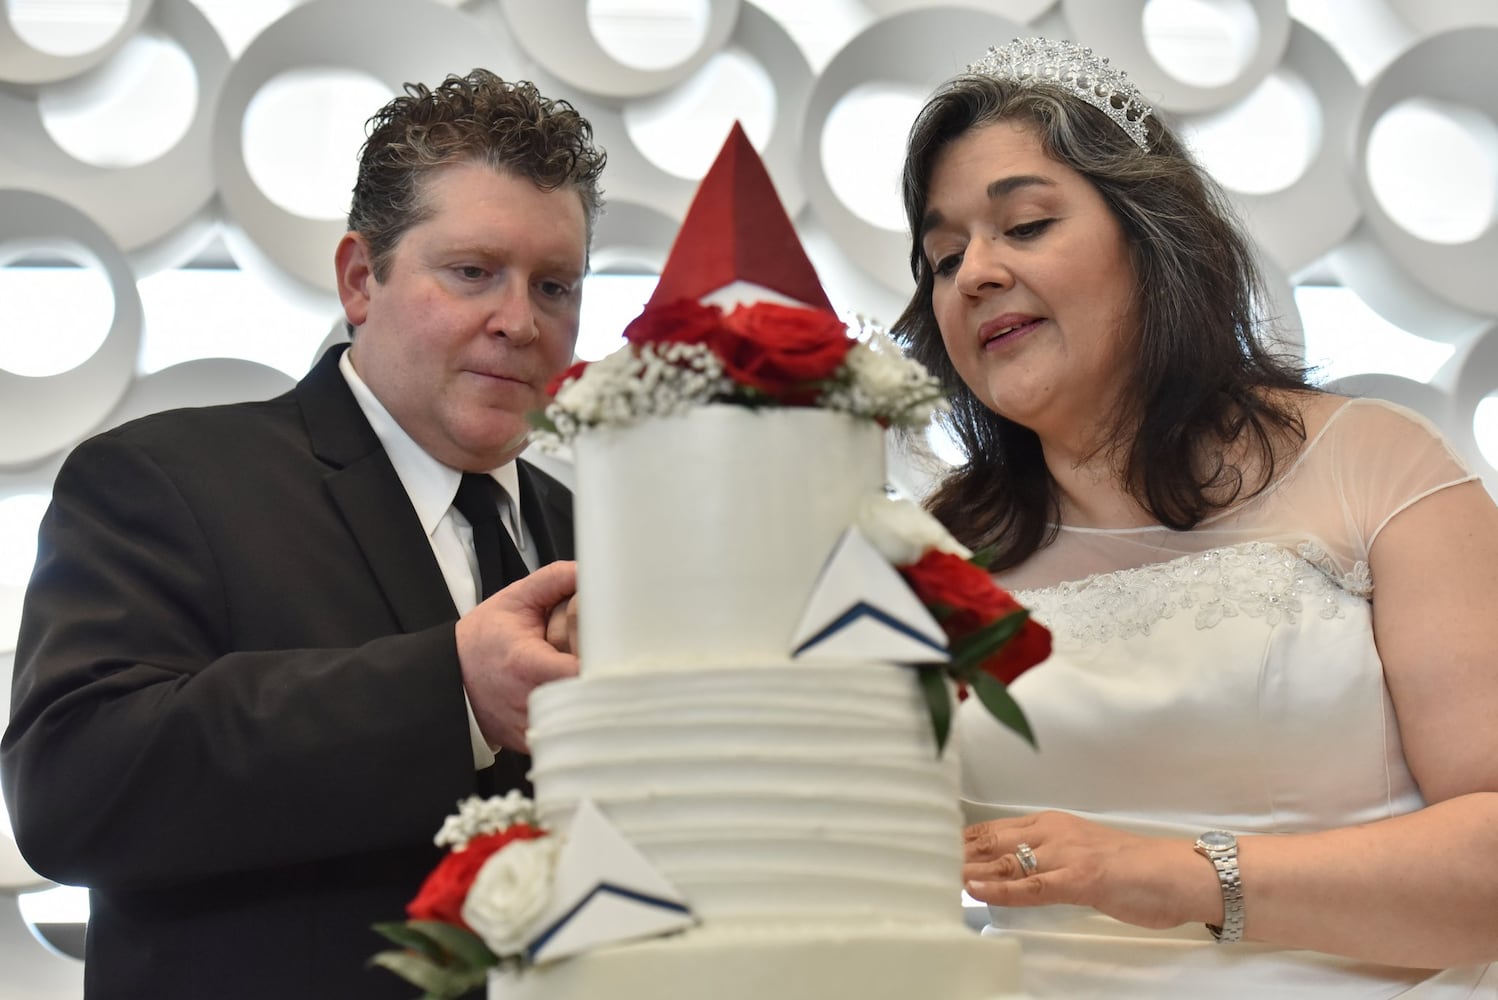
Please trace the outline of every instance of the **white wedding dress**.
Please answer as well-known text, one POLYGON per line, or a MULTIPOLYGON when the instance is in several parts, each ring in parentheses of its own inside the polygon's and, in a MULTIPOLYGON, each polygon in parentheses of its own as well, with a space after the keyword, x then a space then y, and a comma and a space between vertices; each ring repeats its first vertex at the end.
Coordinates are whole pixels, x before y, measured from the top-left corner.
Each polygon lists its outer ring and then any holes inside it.
MULTIPOLYGON (((969 700, 958 713, 957 732, 968 822, 1058 808, 1137 832, 1192 838, 1211 827, 1247 834, 1304 832, 1367 822, 1419 809, 1424 802, 1403 758, 1400 735, 1371 630, 1368 552, 1379 531, 1401 511, 1439 490, 1474 478, 1428 422, 1411 412, 1376 400, 1354 400, 1335 410, 1268 492, 1190 531, 1062 529, 1054 542, 1001 580, 1054 633, 1054 655, 1011 686, 1039 740, 1034 751, 969 700)), ((1201 924, 1161 932, 1136 928, 1078 906, 990 909, 989 933, 1015 936, 1023 946, 1025 986, 1035 998, 1384 998, 1498 998, 1498 966, 1426 971, 1375 966, 1333 956, 1246 943, 1219 947, 1201 924)))

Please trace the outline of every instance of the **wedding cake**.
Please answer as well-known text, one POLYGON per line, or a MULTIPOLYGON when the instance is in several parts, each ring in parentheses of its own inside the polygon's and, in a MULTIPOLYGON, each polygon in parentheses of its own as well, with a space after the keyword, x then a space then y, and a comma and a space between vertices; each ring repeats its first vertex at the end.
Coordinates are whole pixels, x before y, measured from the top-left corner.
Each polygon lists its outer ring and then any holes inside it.
MULTIPOLYGON (((613 371, 595 371, 600 386, 565 385, 551 414, 574 424, 582 676, 537 689, 529 704, 536 812, 541 825, 566 836, 574 809, 591 801, 682 895, 695 923, 670 936, 610 945, 570 958, 491 976, 490 1000, 713 997, 728 1000, 939 997, 996 1000, 1020 996, 1018 953, 1008 942, 981 938, 965 926, 960 906, 961 829, 953 762, 941 760, 914 669, 865 655, 795 656, 793 637, 838 539, 885 495, 885 433, 878 414, 782 403, 833 357, 818 357, 802 315, 809 309, 837 321, 753 148, 737 126, 696 196, 656 291, 613 371), (663 386, 684 371, 698 382, 644 402, 645 414, 610 420, 608 396, 639 398, 641 384, 663 386), (727 348, 709 324, 746 316, 769 303, 727 348), (717 345, 719 357, 698 365, 684 344, 717 345), (778 358, 777 320, 794 343, 778 358), (724 404, 747 384, 757 396, 724 404)), ((885 361, 907 396, 893 406, 930 407, 930 383, 900 358, 869 358, 868 368, 885 361)))
POLYGON ((992 661, 1004 640, 980 642, 982 663, 963 673, 960 643, 1025 617, 949 534, 914 504, 885 497, 885 427, 923 427, 940 397, 936 381, 875 330, 853 334, 835 314, 753 147, 736 125, 690 208, 654 294, 615 355, 565 372, 541 424, 574 450, 581 676, 537 688, 529 705, 534 803, 519 796, 464 802, 436 839, 452 850, 408 909, 412 921, 377 928, 406 949, 374 959, 438 997, 458 997, 487 977, 489 1000, 825 1000, 831 996, 877 1000, 1022 1000, 1017 946, 967 929, 960 904, 962 848, 955 761, 940 752, 950 714, 949 676, 967 684, 990 708, 1007 698, 992 661))

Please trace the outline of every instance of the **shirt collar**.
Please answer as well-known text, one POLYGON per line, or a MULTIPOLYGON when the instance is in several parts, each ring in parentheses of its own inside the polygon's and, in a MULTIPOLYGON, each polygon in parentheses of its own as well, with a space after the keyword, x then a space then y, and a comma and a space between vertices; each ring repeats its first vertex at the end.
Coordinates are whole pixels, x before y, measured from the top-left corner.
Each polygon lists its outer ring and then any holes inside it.
MULTIPOLYGON (((451 506, 461 480, 461 472, 438 461, 409 436, 354 370, 349 352, 345 351, 339 360, 339 368, 360 408, 390 459, 396 473, 409 497, 426 534, 430 538, 451 506)), ((518 502, 520 477, 514 460, 490 471, 490 475, 505 489, 512 502, 518 502)))

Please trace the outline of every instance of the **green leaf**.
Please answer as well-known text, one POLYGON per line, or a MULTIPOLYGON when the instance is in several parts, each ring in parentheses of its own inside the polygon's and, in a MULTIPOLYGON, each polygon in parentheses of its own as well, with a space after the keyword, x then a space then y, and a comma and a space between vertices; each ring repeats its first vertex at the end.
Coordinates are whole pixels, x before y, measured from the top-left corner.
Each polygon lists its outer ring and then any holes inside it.
POLYGON ((973 677, 971 684, 974 694, 997 720, 1011 729, 1025 740, 1033 747, 1037 745, 1034 735, 1022 711, 1003 684, 989 675, 980 671, 973 677))
POLYGON ((371 964, 387 969, 424 991, 423 1000, 456 1000, 485 981, 486 971, 478 973, 476 979, 472 971, 458 971, 437 965, 419 954, 407 951, 388 951, 375 954, 371 960, 371 964))
POLYGON ((447 959, 447 950, 429 936, 404 922, 388 922, 373 925, 374 930, 392 942, 405 948, 418 952, 435 963, 444 963, 447 959))
POLYGON ((424 934, 443 948, 453 959, 453 967, 464 969, 479 968, 486 969, 498 963, 498 958, 478 936, 467 929, 443 922, 412 920, 406 925, 414 931, 424 934))
POLYGON ((967 636, 953 646, 951 653, 951 666, 961 679, 967 679, 971 670, 998 651, 1018 633, 1029 616, 1028 610, 1019 609, 967 636))
POLYGON ((559 433, 555 423, 549 418, 544 410, 533 410, 526 414, 528 422, 534 427, 543 431, 555 434, 559 433))
POLYGON ((988 569, 997 552, 997 546, 988 546, 975 552, 970 556, 968 561, 977 566, 983 569, 988 569))
POLYGON ((937 750, 940 754, 949 735, 953 713, 951 699, 943 671, 937 668, 917 668, 919 680, 931 717, 937 750))
POLYGON ((953 606, 937 601, 933 601, 925 605, 928 611, 939 624, 941 622, 952 616, 955 610, 953 606))

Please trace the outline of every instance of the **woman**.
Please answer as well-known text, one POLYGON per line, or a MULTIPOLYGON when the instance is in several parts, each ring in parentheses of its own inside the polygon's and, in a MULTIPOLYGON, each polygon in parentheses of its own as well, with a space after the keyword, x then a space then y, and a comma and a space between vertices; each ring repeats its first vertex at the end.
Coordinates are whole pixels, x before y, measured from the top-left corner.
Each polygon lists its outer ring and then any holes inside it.
POLYGON ((956 725, 970 817, 965 874, 970 894, 990 905, 991 931, 1020 936, 1028 986, 1037 997, 1498 997, 1498 850, 1498 618, 1487 606, 1498 589, 1498 511, 1480 484, 1427 421, 1394 405, 1313 391, 1299 368, 1262 346, 1256 309, 1265 300, 1250 249, 1209 180, 1123 76, 1069 43, 1031 39, 1001 48, 933 96, 912 128, 903 182, 917 291, 895 329, 914 354, 943 378, 953 399, 951 426, 970 458, 937 487, 928 505, 970 547, 992 547, 998 576, 1055 634, 1054 656, 1013 685, 1039 740, 1034 751, 969 702, 956 725))

